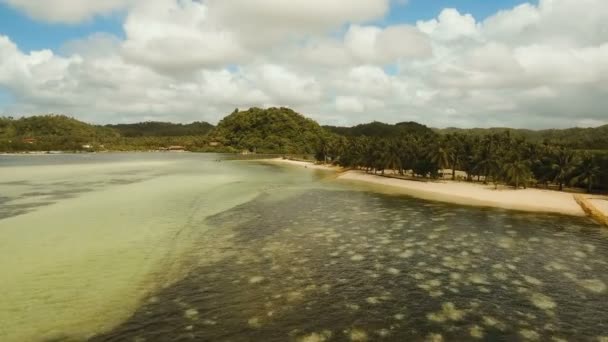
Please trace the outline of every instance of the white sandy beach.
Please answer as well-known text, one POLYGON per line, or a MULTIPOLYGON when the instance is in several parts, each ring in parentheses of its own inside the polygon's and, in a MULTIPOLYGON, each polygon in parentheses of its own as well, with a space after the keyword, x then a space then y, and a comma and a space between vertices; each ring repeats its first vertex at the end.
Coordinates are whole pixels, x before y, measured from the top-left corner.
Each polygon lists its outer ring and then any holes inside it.
POLYGON ((298 161, 279 158, 273 159, 266 159, 261 161, 265 162, 276 163, 278 164, 289 165, 296 167, 312 169, 320 170, 333 171, 339 171, 342 169, 335 166, 316 164, 312 162, 298 161))
POLYGON ((604 199, 594 198, 589 200, 594 207, 606 216, 608 217, 608 199, 604 199))
POLYGON ((337 177, 342 180, 359 181, 393 187, 402 190, 406 194, 425 199, 462 204, 495 207, 507 209, 537 212, 546 212, 580 216, 585 216, 584 212, 574 199, 572 194, 548 190, 532 189, 503 189, 495 190, 494 186, 470 183, 445 181, 433 182, 423 182, 383 177, 369 174, 359 171, 349 171, 337 177))
MULTIPOLYGON (((493 185, 486 185, 463 182, 442 181, 424 182, 385 177, 366 173, 362 171, 348 171, 339 175, 338 179, 344 181, 364 182, 370 184, 386 186, 401 193, 424 199, 460 204, 491 207, 534 212, 544 212, 578 216, 585 216, 584 212, 571 193, 559 192, 550 190, 532 189, 503 189, 495 190, 493 185)), ((340 171, 338 167, 319 165, 313 163, 280 159, 272 159, 268 162, 273 162, 312 169, 318 169, 340 171)), ((608 214, 608 200, 596 205, 605 205, 604 210, 608 214)), ((602 202, 600 199, 595 202, 602 202)))

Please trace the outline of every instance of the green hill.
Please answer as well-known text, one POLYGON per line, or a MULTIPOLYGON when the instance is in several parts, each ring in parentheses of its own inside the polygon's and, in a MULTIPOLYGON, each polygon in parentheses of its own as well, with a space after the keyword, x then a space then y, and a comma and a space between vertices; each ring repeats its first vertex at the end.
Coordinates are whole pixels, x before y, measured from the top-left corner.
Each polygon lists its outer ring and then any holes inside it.
POLYGON ((0 152, 9 151, 85 150, 84 145, 93 145, 102 149, 101 145, 110 150, 149 150, 175 145, 181 145, 192 151, 237 151, 247 150, 266 153, 313 154, 322 141, 326 141, 328 136, 387 138, 397 138, 407 135, 426 136, 434 134, 444 134, 457 133, 481 136, 508 131, 513 138, 521 138, 534 143, 545 143, 564 146, 580 150, 608 150, 608 125, 594 128, 580 128, 537 130, 502 128, 483 128, 463 129, 457 128, 435 129, 413 122, 405 122, 394 124, 373 122, 352 127, 321 126, 317 123, 288 108, 272 108, 266 109, 252 108, 245 111, 235 111, 220 121, 217 127, 205 122, 195 122, 188 124, 161 122, 148 122, 99 126, 88 124, 64 115, 49 115, 25 117, 16 119, 9 117, 0 117, 0 152))
POLYGON ((354 137, 355 136, 382 137, 399 137, 405 135, 418 135, 423 136, 429 134, 435 134, 431 129, 426 126, 413 122, 402 122, 393 125, 375 121, 367 124, 362 124, 352 127, 322 126, 327 130, 338 135, 354 137))
POLYGON ((246 111, 235 111, 220 121, 216 128, 211 134, 211 139, 238 150, 244 150, 255 151, 259 153, 314 153, 316 145, 325 132, 318 123, 301 115, 288 108, 272 108, 266 109, 252 108, 246 111))
POLYGON ((214 129, 214 126, 206 122, 195 122, 188 124, 149 121, 140 123, 107 125, 105 126, 115 130, 125 137, 167 137, 190 136, 195 136, 206 135, 214 129))
POLYGON ((16 119, 8 117, 0 117, 0 151, 39 150, 78 150, 83 149, 82 145, 91 144, 118 137, 119 133, 110 128, 102 127, 91 125, 63 115, 46 115, 42 116, 35 116, 16 119))

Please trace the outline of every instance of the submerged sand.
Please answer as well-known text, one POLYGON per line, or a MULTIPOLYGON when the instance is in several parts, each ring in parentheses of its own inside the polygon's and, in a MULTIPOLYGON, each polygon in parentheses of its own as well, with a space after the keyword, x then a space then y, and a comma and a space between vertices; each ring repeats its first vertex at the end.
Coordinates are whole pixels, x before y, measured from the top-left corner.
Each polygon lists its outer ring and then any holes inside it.
MULTIPOLYGON (((580 206, 575 200, 572 194, 568 193, 549 190, 533 189, 509 189, 501 188, 497 190, 491 185, 484 185, 475 183, 444 181, 424 182, 385 177, 366 173, 362 171, 347 171, 338 176, 338 180, 362 182, 389 187, 402 193, 424 199, 460 204, 492 207, 523 211, 555 213, 578 216, 585 216, 584 212, 580 206)), ((336 171, 341 169, 336 167, 323 165, 317 165, 313 163, 280 159, 272 159, 271 162, 315 169, 332 170, 336 171)), ((605 209, 608 214, 608 201, 604 201, 605 209)))

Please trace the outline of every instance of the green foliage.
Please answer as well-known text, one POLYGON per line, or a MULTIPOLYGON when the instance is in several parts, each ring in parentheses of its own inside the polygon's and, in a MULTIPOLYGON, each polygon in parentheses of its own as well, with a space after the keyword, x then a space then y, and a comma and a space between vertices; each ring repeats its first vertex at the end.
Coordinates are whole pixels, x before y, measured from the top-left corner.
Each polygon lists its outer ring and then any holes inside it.
POLYGON ((564 185, 569 184, 586 187, 587 191, 600 190, 608 191, 608 153, 581 153, 563 146, 530 142, 521 137, 512 135, 509 130, 485 135, 454 133, 442 135, 430 134, 421 136, 404 134, 397 138, 358 136, 341 137, 340 144, 326 144, 319 155, 330 156, 333 162, 344 167, 361 168, 371 172, 384 174, 387 169, 403 175, 408 172, 413 176, 436 178, 444 168, 452 169, 452 179, 456 178, 456 169, 466 172, 466 181, 480 180, 497 184, 507 184, 517 188, 532 185, 548 187, 552 183, 562 191, 564 185))
POLYGON ((394 138, 408 135, 413 135, 422 136, 434 133, 429 127, 413 122, 403 122, 392 125, 375 121, 367 124, 362 124, 352 127, 322 126, 327 130, 332 133, 344 136, 351 137, 363 136, 372 137, 394 138))
POLYGON ((192 136, 202 136, 206 135, 214 129, 214 126, 206 122, 195 122, 188 124, 178 124, 166 122, 159 122, 149 121, 140 123, 107 125, 106 126, 119 132, 124 137, 169 137, 192 136))
POLYGON ((85 149, 82 145, 97 144, 105 140, 110 140, 120 136, 117 132, 109 128, 93 126, 63 115, 45 115, 43 116, 35 116, 16 119, 5 117, 0 118, 0 151, 21 151, 44 150, 81 150, 85 149))
POLYGON ((217 127, 211 134, 211 139, 236 149, 262 153, 310 154, 315 153, 320 140, 328 134, 314 121, 308 119, 288 108, 272 108, 266 109, 252 108, 246 111, 235 111, 220 121, 217 127))
POLYGON ((470 129, 448 128, 435 130, 441 134, 446 134, 455 133, 482 136, 494 134, 500 134, 504 132, 509 132, 512 137, 519 138, 523 138, 530 142, 537 143, 558 144, 572 149, 591 150, 604 150, 608 149, 608 125, 594 128, 583 128, 557 129, 539 130, 537 131, 525 129, 497 128, 490 128, 486 129, 478 128, 470 129))
POLYGON ((220 152, 234 152, 234 150, 222 147, 216 148, 211 148, 206 134, 214 127, 202 121, 184 125, 178 124, 149 122, 141 124, 94 126, 63 115, 45 115, 15 119, 8 117, 0 117, 0 151, 8 152, 31 151, 49 151, 53 150, 70 151, 110 150, 121 151, 132 151, 155 150, 172 146, 182 146, 191 151, 204 151, 211 150, 220 152))

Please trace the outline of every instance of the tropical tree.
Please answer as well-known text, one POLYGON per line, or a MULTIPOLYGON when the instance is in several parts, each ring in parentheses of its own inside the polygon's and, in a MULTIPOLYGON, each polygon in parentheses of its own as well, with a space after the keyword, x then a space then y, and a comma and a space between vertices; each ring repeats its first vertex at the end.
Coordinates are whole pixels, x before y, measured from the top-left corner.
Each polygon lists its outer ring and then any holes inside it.
MULTIPOLYGON (((428 154, 428 158, 431 163, 438 169, 447 169, 450 165, 450 151, 449 147, 441 143, 432 146, 428 154)), ((425 163, 430 167, 429 163, 425 163)))
POLYGON ((520 160, 516 160, 509 162, 504 165, 504 174, 507 181, 514 185, 516 190, 521 185, 526 189, 527 183, 531 177, 531 172, 527 162, 520 160))
POLYGON ((577 167, 574 172, 577 175, 572 179, 572 183, 575 184, 581 183, 586 185, 588 193, 591 193, 593 189, 593 186, 599 178, 601 174, 601 169, 597 162, 593 154, 586 153, 582 158, 580 163, 577 167))
POLYGON ((563 186, 567 181, 575 167, 575 154, 571 150, 561 147, 559 147, 553 154, 554 159, 552 167, 556 174, 554 181, 559 185, 559 190, 563 192, 563 186))

